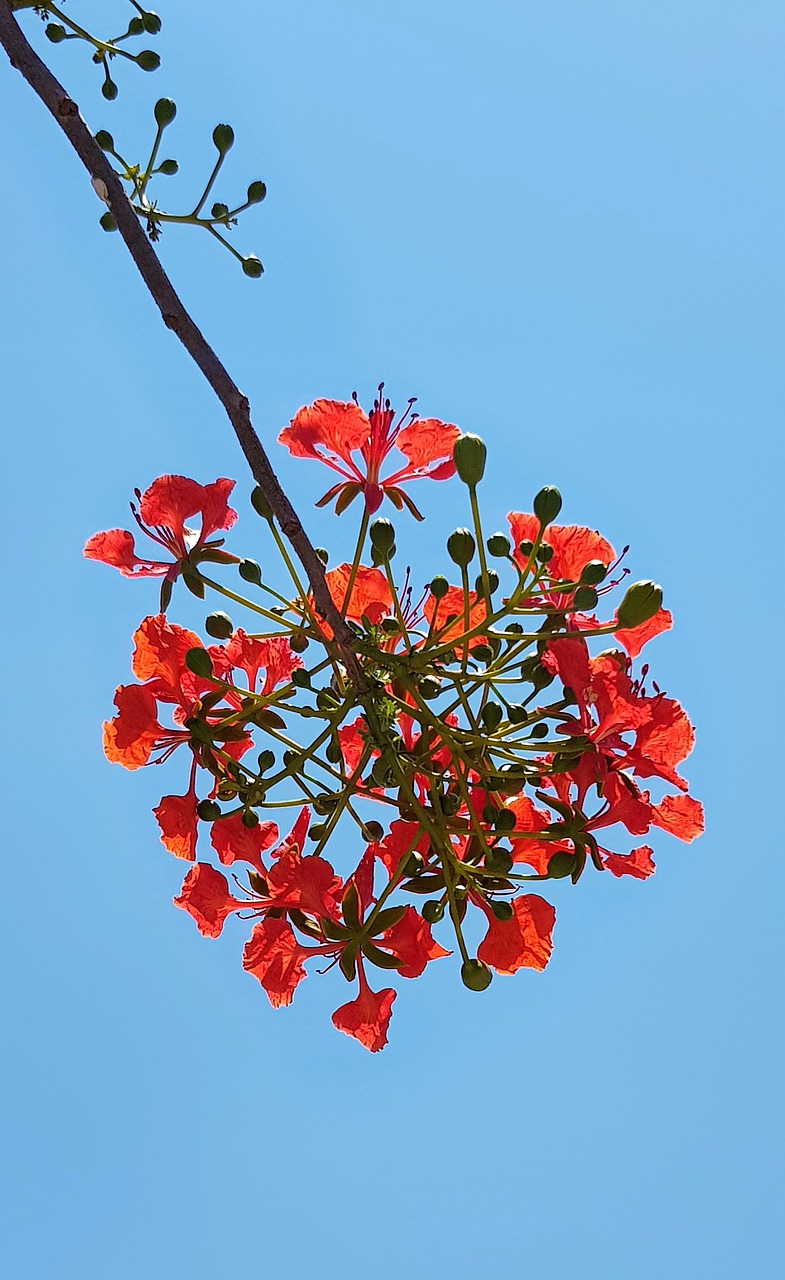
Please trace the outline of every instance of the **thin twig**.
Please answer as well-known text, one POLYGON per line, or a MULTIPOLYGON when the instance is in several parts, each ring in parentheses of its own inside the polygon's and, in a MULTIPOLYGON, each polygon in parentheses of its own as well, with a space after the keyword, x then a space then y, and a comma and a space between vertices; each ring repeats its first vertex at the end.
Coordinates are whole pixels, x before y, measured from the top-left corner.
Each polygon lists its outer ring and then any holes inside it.
POLYGON ((11 65, 18 70, 54 117, 93 180, 100 185, 118 229, 147 288, 160 311, 165 326, 174 332, 207 380, 225 410, 257 484, 261 487, 281 528, 303 566, 313 591, 316 607, 332 628, 354 687, 360 692, 366 687, 354 650, 354 635, 335 606, 325 581, 324 568, 296 513, 281 486, 253 426, 248 398, 240 391, 180 299, 143 230, 119 180, 72 99, 30 45, 13 16, 10 0, 0 0, 0 43, 8 55, 11 65))

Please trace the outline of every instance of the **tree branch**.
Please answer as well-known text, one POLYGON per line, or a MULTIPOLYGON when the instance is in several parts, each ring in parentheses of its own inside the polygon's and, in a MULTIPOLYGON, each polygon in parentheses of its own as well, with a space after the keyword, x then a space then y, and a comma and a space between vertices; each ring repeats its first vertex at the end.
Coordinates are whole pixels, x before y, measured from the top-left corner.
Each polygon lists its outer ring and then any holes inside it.
POLYGON ((43 102, 68 139, 93 181, 99 184, 117 224, 117 228, 167 328, 173 331, 206 379, 225 410, 253 476, 264 493, 281 528, 303 566, 312 589, 316 607, 329 624, 340 647, 352 682, 359 693, 365 686, 354 649, 354 634, 335 606, 325 581, 324 568, 296 513, 279 482, 251 421, 250 405, 182 303, 143 230, 119 180, 72 99, 27 41, 12 13, 12 0, 0 0, 0 42, 12 63, 43 102))

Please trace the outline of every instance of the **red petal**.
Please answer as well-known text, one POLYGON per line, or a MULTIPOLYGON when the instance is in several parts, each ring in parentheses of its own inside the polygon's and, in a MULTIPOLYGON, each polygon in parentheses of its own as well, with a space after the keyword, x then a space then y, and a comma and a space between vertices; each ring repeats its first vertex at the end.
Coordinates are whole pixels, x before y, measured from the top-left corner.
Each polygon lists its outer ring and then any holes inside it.
POLYGON ((146 764, 162 731, 157 718, 157 702, 151 691, 139 684, 117 687, 114 700, 119 713, 111 720, 104 723, 103 746, 106 757, 110 762, 117 763, 130 770, 134 770, 146 764))
POLYGON ((678 795, 676 796, 666 796, 661 803, 654 808, 654 823, 683 841, 690 842, 704 832, 704 814, 702 804, 688 795, 678 795))
POLYGON ((361 1044, 372 1052, 380 1051, 387 1042, 387 1033, 396 992, 389 988, 377 993, 373 992, 367 985, 361 984, 360 993, 356 999, 341 1006, 332 1016, 332 1022, 337 1029, 357 1039, 361 1044))
POLYGON ((186 876, 179 896, 174 899, 174 905, 189 912, 194 919, 200 932, 205 936, 214 938, 220 935, 227 916, 233 912, 246 908, 248 904, 232 898, 228 891, 228 883, 225 877, 208 864, 196 863, 186 876))
POLYGON ((433 939, 429 925, 412 906, 407 906, 405 914, 399 922, 383 933, 379 945, 390 951, 403 962, 397 971, 402 977, 415 978, 421 975, 429 961, 452 954, 433 939))
POLYGON ((164 614, 145 617, 134 636, 135 648, 132 660, 132 670, 139 680, 156 682, 155 693, 159 700, 181 701, 184 688, 195 699, 197 687, 210 688, 203 681, 199 687, 195 678, 185 665, 185 655, 192 648, 203 648, 202 642, 196 634, 184 628, 167 622, 164 614))
POLYGON ((644 880, 650 877, 655 872, 655 865, 653 861, 653 850, 647 846, 641 846, 631 851, 630 855, 620 855, 603 851, 603 864, 616 877, 628 875, 640 880, 644 880))
POLYGON ((274 1008, 289 1005, 292 1000, 295 988, 306 975, 303 962, 310 952, 298 943, 292 929, 284 919, 265 919, 256 925, 243 951, 243 968, 257 978, 265 990, 274 1008))
MULTIPOLYGON (((454 442, 461 433, 457 426, 434 419, 418 419, 402 428, 395 439, 395 447, 408 459, 411 468, 424 468, 433 463, 452 459, 452 451, 454 442)), ((448 473, 454 474, 454 463, 448 473)), ((393 476, 391 480, 395 481, 397 477, 393 476)))
POLYGON ((478 958, 502 974, 512 974, 522 967, 530 967, 540 971, 546 967, 552 951, 552 931, 555 921, 555 910, 548 902, 536 895, 522 895, 512 901, 514 915, 509 921, 500 921, 489 915, 489 929, 477 952, 478 958))
POLYGON ((267 875, 267 879, 270 897, 276 906, 298 909, 315 916, 325 916, 336 920, 340 919, 340 902, 342 883, 329 863, 320 857, 312 855, 303 858, 295 848, 281 855, 267 875))
POLYGON ((244 825, 240 814, 234 814, 216 821, 211 826, 210 840, 223 865, 231 865, 238 860, 247 862, 264 874, 265 870, 261 860, 261 854, 272 846, 278 838, 278 829, 275 823, 271 821, 260 822, 250 829, 244 825))
POLYGON ((354 581, 348 604, 344 609, 344 603, 351 573, 351 567, 347 562, 331 570, 325 575, 329 591, 338 609, 348 618, 358 621, 366 614, 372 623, 377 623, 380 619, 391 611, 392 603, 389 585, 384 574, 376 568, 360 567, 354 581))
MULTIPOLYGON (((429 624, 435 615, 434 629, 438 632, 439 643, 448 643, 461 637, 467 629, 464 622, 464 595, 462 587, 450 586, 444 596, 437 601, 430 593, 426 599, 423 608, 423 613, 429 624), (454 615, 454 621, 448 624, 449 615, 454 615)), ((482 623, 486 616, 486 606, 482 600, 470 605, 468 613, 468 629, 472 629, 482 623)), ((485 643, 485 636, 481 632, 468 640, 469 648, 485 643)))
POLYGON ((634 628, 618 630, 614 633, 614 639, 620 643, 632 658, 636 657, 649 640, 672 628, 672 614, 668 610, 661 608, 652 618, 634 628))
POLYGON ((181 535, 186 521, 195 514, 202 514, 202 528, 200 542, 216 530, 231 528, 237 518, 237 513, 228 506, 228 498, 234 486, 234 481, 224 478, 204 486, 189 478, 175 475, 166 475, 157 478, 144 493, 140 502, 140 515, 143 522, 152 527, 161 526, 181 535))
POLYGON ((288 426, 279 435, 278 442, 288 448, 292 455, 298 457, 309 457, 325 461, 317 446, 322 447, 335 458, 350 462, 351 452, 365 444, 370 434, 370 422, 365 413, 354 402, 342 402, 318 398, 312 405, 301 408, 288 426))
POLYGON ((184 795, 165 795, 153 812, 161 830, 161 842, 174 856, 193 862, 196 855, 197 829, 196 796, 190 791, 184 795))
POLYGON ((85 544, 83 555, 87 558, 98 561, 116 568, 126 577, 163 576, 169 571, 169 564, 141 560, 136 556, 134 536, 127 530, 114 529, 94 534, 85 544))

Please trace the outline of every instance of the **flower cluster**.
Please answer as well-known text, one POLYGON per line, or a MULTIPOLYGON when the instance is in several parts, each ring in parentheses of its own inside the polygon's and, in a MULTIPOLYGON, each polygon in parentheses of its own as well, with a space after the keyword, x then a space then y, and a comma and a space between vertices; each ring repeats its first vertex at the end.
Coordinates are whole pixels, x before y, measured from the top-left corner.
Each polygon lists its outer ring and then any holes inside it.
POLYGON ((337 968, 355 993, 333 1013, 333 1024, 374 1052, 384 1046, 397 989, 373 979, 374 970, 416 979, 430 962, 451 954, 432 934, 432 926, 449 925, 466 987, 479 992, 498 974, 544 968, 550 959, 555 910, 533 887, 566 877, 577 883, 586 867, 645 880, 654 870, 652 847, 638 841, 657 827, 689 842, 702 831, 703 815, 678 770, 693 746, 693 731, 684 710, 632 665, 645 644, 672 625, 659 588, 647 581, 629 585, 614 609, 608 599, 628 574, 609 542, 587 527, 555 524, 562 498, 552 486, 537 493, 531 513, 510 513, 507 532, 483 535, 477 492, 485 468, 485 444, 451 425, 407 413, 398 421, 381 393, 367 417, 356 402, 319 401, 299 411, 279 439, 294 454, 324 461, 343 478, 324 497, 340 513, 358 496, 363 500, 355 555, 324 574, 331 598, 354 634, 355 673, 298 575, 263 494, 252 495, 293 582, 289 597, 265 583, 258 562, 228 554, 216 534, 234 526, 229 480, 204 486, 176 475, 158 478, 133 508, 137 523, 166 553, 166 559, 139 559, 131 532, 116 529, 90 538, 84 553, 133 577, 159 576, 164 585, 160 612, 143 620, 134 638, 133 683, 117 688, 115 716, 103 727, 106 756, 129 769, 165 761, 181 745, 189 761, 187 790, 163 797, 154 812, 167 850, 192 864, 174 904, 190 914, 203 935, 217 938, 231 914, 251 923, 242 966, 260 982, 274 1008, 290 1003, 309 961, 318 957, 317 972, 337 968), (386 517, 373 517, 385 499, 421 518, 400 485, 417 478, 445 479, 456 473, 468 492, 469 523, 446 539, 450 577, 433 572, 420 594, 394 571, 395 529, 386 517), (178 579, 201 600, 208 590, 245 608, 257 630, 237 628, 222 610, 205 618, 210 644, 165 617, 172 586, 178 579), (212 565, 237 569, 248 596, 206 575, 212 565), (356 832, 354 855, 337 871, 325 852, 350 849, 349 829, 356 832), (407 461, 383 478, 384 462, 394 447, 407 461), (274 818, 292 809, 284 838, 274 818))

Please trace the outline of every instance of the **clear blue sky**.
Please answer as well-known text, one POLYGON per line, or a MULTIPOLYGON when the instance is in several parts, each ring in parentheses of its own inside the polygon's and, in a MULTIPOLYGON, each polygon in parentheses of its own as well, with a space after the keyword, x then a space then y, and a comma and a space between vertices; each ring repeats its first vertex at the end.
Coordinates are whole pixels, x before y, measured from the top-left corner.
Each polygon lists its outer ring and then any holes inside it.
MULTIPOLYGON (((119 102, 106 105, 81 50, 44 48, 92 124, 125 139, 142 135, 157 95, 173 95, 180 109, 168 148, 184 165, 171 189, 192 196, 218 119, 236 126, 226 188, 264 177, 270 198, 237 232, 268 268, 257 284, 197 233, 166 234, 161 257, 250 398, 266 441, 313 396, 368 396, 381 377, 399 401, 416 393, 421 410, 483 434, 492 451, 485 497, 493 526, 547 482, 561 486, 567 516, 631 547, 632 572, 663 582, 677 628, 650 646, 658 682, 688 707, 700 736, 686 773, 707 807, 708 834, 691 848, 660 838, 657 875, 645 885, 596 876, 559 889, 555 956, 547 972, 497 980, 483 997, 464 991, 450 963, 435 965, 398 1000, 389 1048, 373 1057, 329 1026, 330 981, 305 983, 290 1010, 275 1014, 239 963, 243 926, 210 944, 170 905, 183 868, 161 849, 150 808, 181 771, 129 774, 103 761, 99 733, 117 683, 129 678, 130 635, 156 594, 80 558, 86 536, 122 521, 131 490, 165 471, 238 477, 241 508, 250 485, 221 411, 158 318, 117 239, 96 228, 100 208, 79 165, 21 79, 0 64, 3 473, 4 906, 2 936, 2 1251, 8 1280, 187 1280, 254 1276, 576 1280, 766 1280, 782 1274, 783 1125, 781 764, 783 300, 783 7, 774 0, 489 0, 482 5, 431 0, 160 3, 164 68, 152 77, 121 68, 119 102)), ((328 526, 311 507, 326 478, 283 455, 277 460, 319 542, 328 526)), ((456 522, 447 489, 420 487, 437 542, 456 522)), ((232 545, 249 555, 257 526, 246 516, 232 545)))

